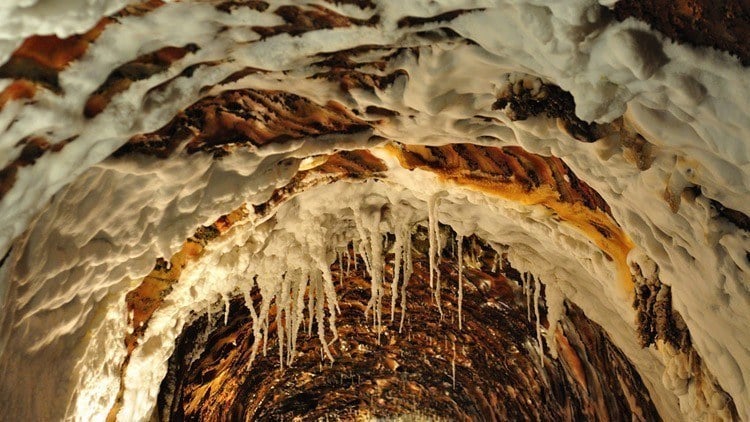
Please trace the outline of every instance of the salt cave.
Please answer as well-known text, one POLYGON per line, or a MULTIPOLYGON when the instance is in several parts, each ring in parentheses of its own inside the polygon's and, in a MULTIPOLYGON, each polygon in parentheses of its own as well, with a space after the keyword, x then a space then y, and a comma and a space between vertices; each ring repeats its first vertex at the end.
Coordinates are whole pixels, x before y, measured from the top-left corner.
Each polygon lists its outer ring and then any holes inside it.
POLYGON ((750 420, 750 15, 747 0, 565 0, 307 0, 3 0, 0 11, 0 416, 7 421, 339 420, 750 420))

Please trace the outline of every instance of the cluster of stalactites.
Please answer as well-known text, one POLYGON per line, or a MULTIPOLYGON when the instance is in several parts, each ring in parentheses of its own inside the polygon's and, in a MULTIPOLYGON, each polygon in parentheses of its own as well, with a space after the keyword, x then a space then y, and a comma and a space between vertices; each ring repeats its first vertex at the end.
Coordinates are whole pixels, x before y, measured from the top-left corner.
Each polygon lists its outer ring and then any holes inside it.
MULTIPOLYGON (((363 317, 371 321, 379 341, 384 330, 383 311, 386 288, 390 281, 390 323, 396 322, 396 311, 400 309, 399 334, 403 331, 407 308, 407 287, 414 270, 414 238, 418 225, 426 228, 429 246, 427 251, 430 285, 437 309, 442 317, 440 261, 448 239, 441 235, 437 196, 428 201, 426 220, 408 205, 390 204, 383 198, 365 200, 351 209, 350 217, 342 227, 342 219, 333 219, 329 216, 317 217, 309 213, 300 217, 301 225, 291 227, 295 233, 283 230, 272 236, 261 251, 247 258, 243 265, 246 281, 240 288, 253 321, 253 344, 248 369, 259 352, 266 353, 271 319, 275 318, 276 333, 281 365, 291 365, 295 360, 297 339, 304 326, 309 336, 315 328, 321 344, 321 357, 334 360, 330 347, 339 337, 336 327, 336 316, 340 313, 335 283, 340 283, 362 264, 370 280, 370 296, 363 317), (387 280, 386 262, 392 255, 391 276, 387 280), (251 292, 256 289, 260 296, 259 310, 251 292), (336 261, 338 270, 330 270, 336 261)), ((458 295, 457 326, 463 328, 462 310, 464 265, 471 266, 476 257, 472 256, 473 248, 463 249, 464 236, 456 232, 453 253, 457 261, 458 273, 457 287, 458 295)), ((528 297, 529 321, 533 309, 537 331, 537 346, 543 363, 543 329, 538 310, 542 284, 528 274, 523 274, 523 288, 528 297)), ((562 313, 562 302, 549 312, 552 317, 546 340, 550 346, 555 323, 562 313)), ((229 296, 223 296, 225 303, 229 304, 229 296)))
MULTIPOLYGON (((259 352, 266 353, 271 321, 274 317, 281 365, 291 365, 295 360, 297 339, 303 328, 311 335, 315 327, 322 347, 321 356, 333 360, 330 347, 339 337, 336 327, 336 317, 339 312, 335 282, 341 283, 361 264, 370 278, 371 294, 363 317, 371 320, 379 341, 384 328, 383 311, 387 285, 390 281, 390 322, 395 322, 400 307, 399 333, 403 331, 405 317, 407 312, 407 287, 414 270, 414 254, 413 241, 418 225, 426 226, 429 240, 429 256, 431 287, 441 316, 440 296, 441 284, 438 265, 445 241, 441 236, 436 200, 429 201, 426 222, 410 205, 388 204, 384 197, 364 201, 351 209, 347 228, 341 230, 342 218, 334 225, 328 216, 318 217, 308 214, 300 217, 300 225, 290 230, 280 230, 271 237, 260 252, 245 258, 239 271, 246 281, 239 285, 253 322, 253 344, 248 369, 259 352), (386 278, 386 261, 393 256, 391 277, 386 278), (260 300, 255 302, 253 291, 259 292, 260 300), (338 260, 338 271, 330 269, 338 260)), ((457 236, 457 254, 459 273, 458 288, 459 294, 458 325, 462 325, 463 273, 463 236, 457 236)), ((229 296, 225 294, 225 322, 228 314, 229 296)))

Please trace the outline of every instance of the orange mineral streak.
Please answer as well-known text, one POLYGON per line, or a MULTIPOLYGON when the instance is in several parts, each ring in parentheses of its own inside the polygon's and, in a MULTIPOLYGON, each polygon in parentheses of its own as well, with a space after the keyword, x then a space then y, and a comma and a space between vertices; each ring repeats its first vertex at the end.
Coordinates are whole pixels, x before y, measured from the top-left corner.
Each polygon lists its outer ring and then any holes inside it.
POLYGON ((563 331, 559 327, 555 332, 555 336, 559 354, 570 367, 574 375, 576 380, 583 389, 586 390, 588 386, 585 371, 581 361, 575 350, 573 349, 563 331))
POLYGON ((13 53, 12 57, 17 58, 24 58, 32 60, 45 67, 59 71, 63 69, 71 62, 82 56, 86 51, 90 43, 94 41, 102 32, 107 25, 114 21, 110 18, 103 18, 91 29, 83 34, 75 35, 62 39, 54 35, 39 35, 30 37, 24 41, 20 47, 13 53))
POLYGON ((155 311, 159 308, 167 294, 171 292, 173 284, 179 280, 182 271, 189 262, 194 261, 202 256, 206 243, 211 239, 226 232, 239 221, 244 220, 249 213, 244 205, 231 213, 218 219, 214 224, 205 229, 200 230, 185 242, 180 250, 170 259, 169 264, 162 260, 158 261, 154 270, 144 278, 141 284, 126 295, 128 310, 132 315, 129 322, 133 328, 132 333, 128 334, 125 341, 129 355, 134 350, 147 326, 149 320, 155 311))
POLYGON ((163 5, 163 0, 148 0, 127 6, 111 17, 105 17, 99 20, 95 26, 82 34, 77 34, 64 38, 60 38, 55 35, 35 35, 28 38, 15 50, 7 62, 0 65, 0 73, 2 77, 16 79, 13 83, 0 92, 0 109, 9 101, 22 98, 32 98, 40 85, 59 93, 57 83, 57 74, 64 70, 70 63, 78 59, 85 54, 89 47, 102 33, 108 25, 128 16, 141 16, 163 5))
POLYGON ((634 245, 609 213, 609 208, 598 194, 575 176, 562 161, 554 157, 544 157, 527 152, 519 147, 496 148, 473 145, 450 145, 439 147, 409 146, 398 146, 391 144, 385 148, 395 156, 403 167, 411 170, 419 169, 435 173, 442 179, 468 188, 528 206, 542 206, 548 209, 551 217, 574 226, 596 245, 617 266, 619 286, 627 297, 633 296, 633 281, 626 257, 634 245), (575 180, 575 187, 569 180, 575 180))
POLYGON ((233 147, 247 145, 261 146, 271 143, 279 143, 325 135, 352 134, 369 130, 371 126, 336 101, 330 101, 323 106, 303 97, 283 91, 242 89, 221 92, 217 95, 201 99, 176 116, 166 125, 154 132, 134 136, 117 152, 117 156, 135 152, 166 158, 184 144, 184 149, 190 154, 202 151, 222 155, 230 153, 233 147))
POLYGON ((154 270, 144 278, 140 285, 126 294, 126 302, 129 314, 129 323, 133 329, 125 338, 127 354, 120 368, 120 387, 115 402, 109 412, 106 421, 113 422, 117 420, 117 415, 122 405, 124 389, 124 380, 123 376, 128 366, 131 354, 138 345, 138 341, 145 331, 153 314, 161 305, 181 275, 182 271, 189 262, 197 260, 203 254, 204 248, 209 240, 227 232, 233 226, 247 217, 248 213, 247 209, 244 205, 231 213, 220 218, 210 226, 199 229, 170 260, 168 265, 163 259, 158 260, 154 270))
POLYGON ((35 95, 37 88, 35 84, 26 80, 15 80, 0 93, 0 110, 4 107, 6 103, 18 99, 30 99, 35 95))

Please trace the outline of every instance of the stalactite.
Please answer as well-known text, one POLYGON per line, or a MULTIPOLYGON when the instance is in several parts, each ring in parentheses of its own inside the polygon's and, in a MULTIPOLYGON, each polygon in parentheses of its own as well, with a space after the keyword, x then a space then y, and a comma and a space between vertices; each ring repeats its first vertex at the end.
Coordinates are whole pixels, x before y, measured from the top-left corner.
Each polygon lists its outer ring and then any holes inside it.
POLYGON ((462 316, 463 292, 463 235, 457 235, 457 241, 458 273, 458 320, 459 330, 463 329, 462 316))
POLYGON ((403 254, 404 237, 408 234, 403 226, 394 220, 392 223, 395 228, 395 241, 393 247, 394 258, 393 269, 393 274, 391 286, 391 312, 390 319, 392 323, 394 320, 396 304, 398 299, 398 292, 399 278, 401 274, 401 270, 403 254))
POLYGON ((547 309, 548 328, 546 334, 546 340, 550 353, 553 358, 557 358, 557 347, 555 334, 557 330, 559 322, 565 312, 564 303, 565 298, 563 294, 555 284, 548 281, 548 284, 545 285, 545 302, 547 309))
POLYGON ((407 311, 407 300, 406 289, 413 273, 413 263, 412 240, 411 226, 408 226, 406 236, 404 236, 405 243, 404 248, 404 265, 405 265, 401 290, 401 317, 399 325, 399 333, 402 333, 403 329, 404 321, 407 311))
POLYGON ((534 303, 533 302, 535 317, 536 327, 537 341, 538 351, 540 358, 541 367, 544 367, 544 350, 542 338, 542 329, 540 319, 539 301, 540 297, 541 289, 541 280, 537 277, 532 276, 530 281, 534 282, 534 287, 533 291, 534 303))
POLYGON ((440 283, 439 266, 437 260, 440 253, 440 239, 438 213, 438 206, 439 196, 435 194, 428 199, 428 227, 429 249, 430 288, 433 289, 435 299, 437 307, 442 319, 443 313, 440 301, 440 283))

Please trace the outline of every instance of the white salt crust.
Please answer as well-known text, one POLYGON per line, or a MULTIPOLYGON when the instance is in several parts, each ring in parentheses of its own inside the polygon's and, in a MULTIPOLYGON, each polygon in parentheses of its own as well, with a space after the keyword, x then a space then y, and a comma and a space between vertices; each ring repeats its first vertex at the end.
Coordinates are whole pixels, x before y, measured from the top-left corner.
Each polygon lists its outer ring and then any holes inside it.
MULTIPOLYGON (((260 202, 294 173, 298 160, 275 166, 288 153, 300 158, 322 152, 302 143, 244 153, 216 162, 201 156, 160 161, 148 159, 104 160, 131 135, 161 127, 178 110, 199 99, 198 90, 247 65, 272 70, 269 74, 250 76, 226 88, 288 89, 321 103, 333 99, 360 111, 372 104, 401 112, 375 134, 414 145, 471 142, 494 146, 519 145, 532 152, 558 156, 605 198, 618 222, 638 246, 629 259, 643 267, 658 265, 661 281, 672 286, 674 307, 682 314, 706 369, 735 401, 741 420, 750 419, 750 341, 750 292, 747 286, 749 235, 715 217, 706 196, 750 215, 750 169, 747 70, 727 54, 674 44, 637 21, 602 22, 595 2, 582 0, 550 4, 541 1, 473 2, 405 2, 382 4, 370 12, 341 7, 338 12, 358 17, 380 13, 379 26, 316 31, 293 37, 282 35, 262 41, 246 27, 281 23, 271 12, 239 11, 228 16, 205 4, 171 3, 141 18, 125 18, 120 25, 110 25, 86 54, 59 75, 64 97, 40 91, 32 103, 11 102, 0 113, 0 165, 5 165, 21 152, 16 142, 26 136, 43 135, 54 141, 78 135, 76 141, 20 170, 18 182, 0 203, 0 254, 14 248, 1 270, 0 361, 0 411, 19 420, 85 419, 106 413, 114 400, 124 348, 124 296, 151 268, 156 257, 170 257, 198 224, 207 224, 246 201, 260 202), (653 146, 651 168, 640 170, 617 135, 592 144, 578 143, 544 118, 512 123, 503 112, 490 110, 496 94, 506 86, 509 72, 527 73, 554 82, 575 95, 578 115, 587 120, 609 121, 623 114, 653 146), (364 43, 419 47, 419 57, 406 52, 390 63, 386 73, 401 68, 410 74, 385 91, 341 93, 335 84, 305 78, 319 70, 310 67, 312 53, 350 48, 364 43), (201 46, 163 73, 133 84, 94 119, 85 120, 81 112, 86 99, 115 67, 148 51, 191 42, 201 46), (433 44, 395 25, 402 16, 431 16, 455 8, 484 8, 444 24, 479 45, 445 42, 433 44), (191 78, 178 78, 163 94, 146 96, 146 92, 196 62, 230 58, 234 61, 197 70, 191 78), (690 185, 700 185, 705 196, 681 200, 680 191, 690 185), (665 190, 679 206, 674 213, 665 198, 665 190)), ((664 354, 636 346, 633 311, 600 252, 568 227, 553 222, 548 212, 467 193, 427 180, 413 190, 414 174, 392 168, 394 192, 412 202, 415 216, 426 217, 425 194, 442 192, 439 218, 463 234, 475 232, 509 246, 514 265, 553 285, 607 330, 641 373, 663 418, 675 421, 692 412, 701 417, 700 401, 675 386, 674 376, 662 383, 664 354), (484 222, 488 208, 522 226, 523 232, 499 221, 484 222), (477 220, 476 227, 463 227, 453 212, 463 212, 461 222, 477 220)), ((126 401, 122 420, 147 419, 176 334, 189 309, 177 288, 156 316, 126 373, 126 401)), ((18 25, 17 36, 37 32, 65 34, 87 29, 102 14, 120 6, 113 2, 74 8, 76 16, 53 12, 61 2, 41 1, 31 9, 16 1, 0 9, 0 20, 18 25), (54 26, 32 29, 48 11, 58 17, 54 26)), ((204 271, 232 249, 223 243, 185 273, 203 275, 200 308, 234 287, 204 271)), ((263 239, 272 228, 296 230, 294 216, 280 212, 276 220, 235 235, 263 239)), ((366 136, 318 143, 345 149, 366 146, 366 136)), ((384 196, 379 187, 342 189, 338 184, 329 191, 384 196)), ((19 41, 0 33, 0 47, 19 41)), ((297 202, 313 209, 323 204, 301 198, 297 202)), ((213 266, 231 272, 230 264, 213 266)))
MULTIPOLYGON (((360 229, 369 225, 360 215, 373 215, 378 228, 377 236, 396 231, 400 223, 426 222, 429 202, 436 194, 416 187, 439 187, 440 203, 436 210, 440 222, 449 224, 467 235, 475 233, 485 239, 506 244, 535 263, 535 269, 574 301, 594 296, 596 300, 584 300, 586 314, 607 322, 606 327, 620 347, 635 360, 658 361, 650 351, 640 349, 629 327, 635 312, 615 294, 603 297, 596 292, 612 291, 610 282, 615 276, 615 268, 598 249, 572 227, 555 223, 543 209, 531 209, 491 198, 479 193, 440 183, 432 174, 419 171, 411 173, 394 169, 394 174, 385 182, 369 182, 361 184, 342 182, 306 191, 280 207, 273 218, 257 223, 256 229, 245 227, 236 229, 220 243, 210 245, 201 261, 188 267, 166 302, 154 316, 140 348, 134 354, 125 379, 127 391, 121 417, 125 420, 139 420, 149 415, 153 408, 161 379, 166 372, 166 363, 173 350, 174 340, 193 311, 201 311, 220 301, 226 292, 240 293, 249 291, 255 278, 266 301, 281 279, 278 268, 285 268, 289 279, 295 271, 311 275, 329 266, 336 257, 336 252, 352 239, 361 244, 360 229), (617 309, 625 318, 607 321, 602 310, 617 309), (381 214, 381 205, 391 204, 387 212, 381 214), (475 226, 466 228, 465 221, 473 221, 475 226), (316 256, 326 257, 322 263, 315 260, 316 256), (363 204, 376 214, 363 210, 363 204)), ((659 383, 663 367, 645 375, 648 382, 659 383)), ((369 269, 379 260, 382 266, 382 256, 368 252, 369 269)), ((330 331, 324 336, 330 342, 335 335, 330 331)))
POLYGON ((16 47, 26 38, 33 35, 56 35, 62 38, 75 34, 84 32, 96 24, 102 16, 112 14, 129 2, 127 0, 4 0, 0 5, 0 61, 4 63, 16 47))

